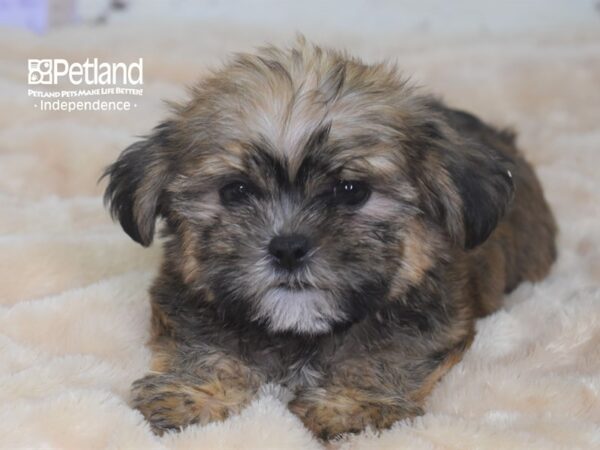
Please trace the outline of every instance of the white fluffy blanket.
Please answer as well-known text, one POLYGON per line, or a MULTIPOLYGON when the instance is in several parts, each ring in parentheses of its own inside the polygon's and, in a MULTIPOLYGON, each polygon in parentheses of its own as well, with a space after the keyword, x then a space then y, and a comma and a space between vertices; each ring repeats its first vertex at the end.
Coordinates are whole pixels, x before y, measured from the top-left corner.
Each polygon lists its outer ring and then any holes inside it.
MULTIPOLYGON (((292 34, 189 22, 176 25, 161 23, 120 27, 110 24, 91 31, 88 26, 59 30, 42 39, 17 31, 0 30, 0 400, 0 447, 73 448, 323 448, 284 407, 276 387, 270 387, 240 415, 206 427, 193 426, 178 434, 155 437, 139 413, 128 407, 129 384, 148 370, 149 353, 144 344, 148 337, 150 313, 146 291, 160 260, 160 248, 141 249, 108 219, 100 198, 103 186, 95 184, 102 168, 139 135, 145 133, 166 113, 160 99, 181 99, 185 94, 184 87, 233 50, 247 50, 267 40, 284 43, 292 34), (145 57, 145 93, 133 112, 41 113, 26 95, 26 58, 61 57, 80 62, 88 57, 130 61, 145 57)), ((443 40, 412 40, 402 36, 362 39, 358 35, 328 36, 322 29, 307 37, 347 49, 370 60, 391 56, 418 82, 456 106, 466 108, 495 123, 517 128, 520 144, 536 167, 560 225, 559 258, 548 279, 537 285, 523 285, 508 298, 504 309, 478 323, 476 340, 464 359, 438 385, 428 401, 425 415, 378 434, 367 432, 333 444, 345 448, 508 449, 600 448, 600 71, 600 33, 529 35, 511 39, 443 40)))

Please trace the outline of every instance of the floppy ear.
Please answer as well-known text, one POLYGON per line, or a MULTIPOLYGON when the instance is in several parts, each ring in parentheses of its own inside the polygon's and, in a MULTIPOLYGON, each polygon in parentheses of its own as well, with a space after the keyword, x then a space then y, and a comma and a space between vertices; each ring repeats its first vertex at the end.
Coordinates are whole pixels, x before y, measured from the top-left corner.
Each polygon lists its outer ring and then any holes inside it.
POLYGON ((512 137, 494 130, 487 126, 470 114, 454 111, 439 105, 436 112, 422 129, 425 143, 422 158, 423 166, 421 183, 424 187, 425 197, 424 207, 447 231, 452 240, 466 249, 472 249, 486 241, 505 214, 514 194, 514 183, 512 173, 514 164, 507 152, 500 150, 499 146, 511 144, 512 137))
POLYGON ((170 124, 165 122, 154 129, 153 134, 144 140, 134 143, 122 152, 117 161, 105 169, 102 178, 109 177, 109 182, 104 195, 104 203, 110 207, 110 212, 113 219, 118 219, 125 232, 135 241, 144 246, 149 246, 153 239, 156 219, 161 213, 161 202, 168 179, 169 162, 165 152, 169 145, 170 124))

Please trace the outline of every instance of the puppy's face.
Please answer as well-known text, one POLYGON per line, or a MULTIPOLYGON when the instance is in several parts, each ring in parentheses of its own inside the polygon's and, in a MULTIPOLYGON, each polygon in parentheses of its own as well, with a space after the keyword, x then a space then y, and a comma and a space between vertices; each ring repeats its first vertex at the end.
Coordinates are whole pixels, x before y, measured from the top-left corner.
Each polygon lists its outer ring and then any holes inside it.
POLYGON ((111 178, 105 197, 127 233, 143 245, 151 244, 156 216, 162 216, 166 224, 168 265, 187 287, 199 291, 225 315, 264 324, 269 331, 317 334, 356 321, 390 301, 401 301, 410 287, 415 287, 452 246, 474 247, 486 239, 502 216, 512 189, 505 162, 492 150, 467 141, 449 125, 443 107, 431 99, 414 95, 388 66, 367 66, 333 52, 301 44, 290 50, 267 49, 255 56, 243 55, 196 87, 191 102, 177 108, 173 117, 159 126, 147 140, 132 145, 106 172, 111 178))

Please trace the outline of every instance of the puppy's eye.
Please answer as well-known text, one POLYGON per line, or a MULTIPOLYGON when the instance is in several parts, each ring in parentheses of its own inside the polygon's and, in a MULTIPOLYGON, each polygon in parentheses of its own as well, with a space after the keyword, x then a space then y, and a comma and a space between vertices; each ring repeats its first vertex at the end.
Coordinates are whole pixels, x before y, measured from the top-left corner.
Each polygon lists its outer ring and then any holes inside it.
POLYGON ((250 185, 246 183, 240 181, 236 181, 226 185, 220 189, 219 193, 221 201, 225 206, 234 205, 246 201, 250 197, 256 195, 255 189, 250 185))
POLYGON ((351 206, 355 206, 364 203, 368 198, 371 192, 368 185, 364 181, 350 180, 339 180, 333 188, 333 198, 336 203, 351 206))

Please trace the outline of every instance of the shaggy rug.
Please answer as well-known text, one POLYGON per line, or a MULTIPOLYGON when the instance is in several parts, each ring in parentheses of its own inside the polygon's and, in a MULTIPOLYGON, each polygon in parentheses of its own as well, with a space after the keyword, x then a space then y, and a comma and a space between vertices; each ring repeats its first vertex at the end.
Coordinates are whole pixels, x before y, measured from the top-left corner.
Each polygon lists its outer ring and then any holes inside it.
MULTIPOLYGON (((148 287, 160 261, 159 245, 144 249, 133 243, 108 217, 100 198, 104 185, 96 183, 102 169, 139 135, 147 132, 167 111, 160 99, 184 99, 184 88, 231 51, 248 50, 266 40, 282 44, 291 39, 290 33, 192 22, 177 24, 80 26, 55 31, 42 38, 18 31, 0 30, 0 411, 0 448, 277 448, 314 449, 323 448, 286 409, 281 389, 270 385, 244 412, 226 421, 159 437, 153 435, 141 415, 128 405, 130 383, 147 372, 150 354, 144 345, 149 335, 148 287), (138 106, 129 112, 41 112, 27 95, 27 61, 29 57, 131 61, 144 57, 144 96, 135 99, 138 106)), ((503 39, 482 36, 475 41, 455 39, 360 38, 356 35, 327 35, 322 29, 307 38, 347 49, 369 60, 391 57, 417 82, 455 106, 468 109, 499 125, 513 126, 519 132, 519 144, 536 167, 560 225, 559 258, 548 278, 537 285, 524 284, 509 296, 504 309, 478 322, 477 337, 465 357, 434 389, 423 417, 398 423, 390 430, 347 437, 329 446, 345 448, 470 449, 600 449, 600 36, 600 32, 534 35, 503 39)))

